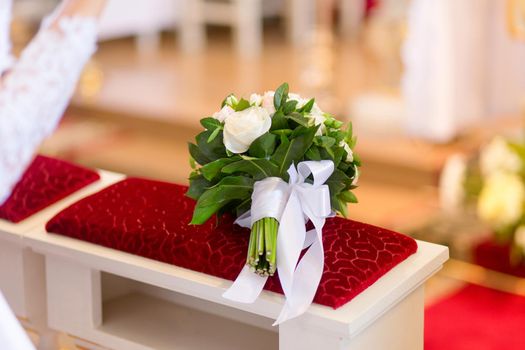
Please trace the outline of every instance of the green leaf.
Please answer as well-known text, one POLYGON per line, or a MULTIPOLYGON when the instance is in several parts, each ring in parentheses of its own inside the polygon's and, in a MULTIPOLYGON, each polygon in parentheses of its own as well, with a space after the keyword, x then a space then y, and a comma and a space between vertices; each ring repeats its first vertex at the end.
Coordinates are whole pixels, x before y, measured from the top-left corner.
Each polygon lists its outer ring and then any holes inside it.
MULTIPOLYGON (((299 136, 310 132, 312 127, 307 127, 299 126, 294 129, 291 135, 291 138, 294 138, 299 136)), ((313 129, 314 127, 317 133, 318 127, 318 126, 313 126, 313 129)))
POLYGON ((328 133, 328 136, 333 137, 336 141, 337 145, 338 144, 342 141, 344 141, 346 136, 346 132, 341 130, 333 130, 328 133))
POLYGON ((208 138, 207 141, 209 143, 211 142, 218 136, 222 129, 222 127, 217 127, 211 134, 208 138))
POLYGON ((272 120, 271 131, 283 129, 289 129, 288 120, 284 115, 283 112, 279 111, 273 115, 272 120))
POLYGON ((335 168, 338 168, 346 152, 342 147, 338 146, 337 146, 333 152, 334 156, 333 159, 335 168))
POLYGON ((187 196, 193 199, 198 200, 199 198, 206 189, 207 188, 211 186, 211 183, 205 179, 202 175, 195 175, 190 177, 189 181, 190 185, 187 192, 186 191, 186 196, 187 196))
POLYGON ((236 110, 234 111, 242 111, 252 106, 249 104, 251 103, 243 98, 241 98, 241 99, 237 104, 234 109, 236 110))
POLYGON ((237 218, 246 212, 251 209, 251 197, 250 197, 243 201, 235 207, 235 212, 237 218))
POLYGON ((362 162, 360 156, 356 153, 354 153, 353 156, 353 163, 357 166, 361 166, 362 164, 362 162))
POLYGON ((190 156, 189 159, 189 164, 191 168, 195 170, 197 168, 197 164, 194 158, 190 156))
POLYGON ((222 170, 222 172, 227 174, 242 173, 246 173, 253 177, 257 181, 264 179, 264 178, 278 176, 279 174, 279 169, 277 165, 268 160, 264 159, 250 159, 246 158, 239 161, 230 164, 226 166, 222 170))
POLYGON ((348 217, 348 210, 347 203, 338 198, 338 196, 333 196, 332 195, 331 200, 332 209, 336 211, 337 212, 341 213, 344 217, 348 217))
POLYGON ((310 113, 312 109, 315 102, 315 99, 313 98, 309 100, 304 106, 299 109, 299 112, 304 113, 310 113))
POLYGON ((250 178, 242 176, 230 176, 222 179, 219 183, 212 187, 207 189, 199 198, 195 207, 191 224, 204 224, 210 217, 232 201, 239 200, 243 201, 250 197, 253 188, 254 180, 250 178))
POLYGON ((250 156, 260 158, 266 159, 272 155, 275 149, 276 145, 277 136, 273 134, 268 132, 255 139, 250 146, 249 151, 250 156))
POLYGON ((279 86, 275 92, 274 97, 274 105, 276 110, 279 110, 282 104, 284 104, 288 98, 289 86, 287 83, 284 83, 280 86, 279 86))
POLYGON ((271 133, 279 136, 288 138, 289 136, 293 135, 293 130, 291 129, 280 129, 282 130, 277 130, 271 131, 271 133))
POLYGON ((200 120, 200 123, 205 129, 210 130, 214 130, 217 128, 222 126, 221 122, 220 121, 216 119, 211 117, 207 117, 200 120))
MULTIPOLYGON (((218 159, 227 157, 226 150, 223 141, 223 135, 220 131, 215 138, 211 139, 213 131, 207 130, 197 135, 196 139, 199 150, 203 155, 209 159, 209 161, 213 161, 218 159)), ((197 158, 193 157, 197 160, 198 162, 197 158)))
POLYGON ((336 129, 340 129, 343 125, 344 123, 343 122, 336 119, 333 119, 332 123, 331 128, 336 129))
POLYGON ((338 196, 338 198, 345 202, 350 203, 358 203, 358 200, 354 193, 350 191, 342 191, 338 196))
POLYGON ((201 165, 202 165, 206 164, 210 162, 210 159, 202 152, 201 151, 198 146, 192 143, 188 143, 188 146, 189 152, 191 156, 195 161, 201 165))
POLYGON ((287 178, 286 172, 292 163, 300 161, 306 152, 310 147, 312 145, 313 139, 317 130, 317 126, 312 128, 306 128, 306 132, 292 139, 291 141, 286 138, 281 138, 281 143, 270 160, 279 165, 279 175, 283 178, 287 178))
POLYGON ((308 150, 305 155, 305 157, 309 160, 313 160, 318 161, 322 160, 318 147, 314 145, 312 145, 308 150))
POLYGON ((335 169, 333 173, 330 177, 326 182, 329 188, 331 196, 335 196, 337 195, 344 190, 347 186, 351 184, 351 179, 343 172, 338 169, 335 169))
POLYGON ((295 111, 298 101, 294 100, 289 100, 285 103, 284 104, 282 110, 285 115, 289 115, 291 113, 295 111))
POLYGON ((202 167, 201 170, 202 175, 208 180, 211 181, 221 172, 222 168, 229 164, 230 164, 237 161, 241 159, 238 155, 230 158, 224 158, 218 159, 207 164, 202 167))
POLYGON ((293 112, 287 116, 287 118, 295 122, 301 126, 308 127, 309 125, 309 119, 307 118, 303 115, 301 113, 293 112))
POLYGON ((357 137, 355 136, 353 136, 348 142, 349 147, 353 150, 357 143, 357 137))
POLYGON ((333 137, 327 136, 316 136, 313 143, 321 147, 327 148, 331 147, 335 145, 336 141, 333 137))
POLYGON ((350 121, 347 126, 346 133, 346 141, 349 142, 353 137, 353 125, 350 121))

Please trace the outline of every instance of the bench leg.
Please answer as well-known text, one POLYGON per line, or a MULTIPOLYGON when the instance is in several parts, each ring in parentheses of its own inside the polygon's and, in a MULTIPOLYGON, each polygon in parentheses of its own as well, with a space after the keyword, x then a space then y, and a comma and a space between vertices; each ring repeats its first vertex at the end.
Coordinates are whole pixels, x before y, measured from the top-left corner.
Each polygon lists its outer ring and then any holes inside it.
POLYGON ((279 326, 279 350, 292 350, 296 349, 307 350, 321 349, 326 350, 361 350, 378 349, 401 350, 423 350, 424 287, 422 285, 370 325, 351 339, 338 337, 325 331, 307 327, 301 322, 301 318, 290 320, 279 326))
POLYGON ((306 350, 319 350, 317 349, 329 350, 342 349, 341 346, 342 339, 324 332, 307 328, 301 325, 300 319, 295 319, 289 320, 279 326, 279 350, 293 350, 297 349, 306 350))
POLYGON ((46 256, 47 299, 48 309, 48 322, 50 327, 62 331, 72 334, 83 334, 86 329, 92 329, 101 325, 102 319, 101 290, 100 272, 59 257, 51 256, 46 256))

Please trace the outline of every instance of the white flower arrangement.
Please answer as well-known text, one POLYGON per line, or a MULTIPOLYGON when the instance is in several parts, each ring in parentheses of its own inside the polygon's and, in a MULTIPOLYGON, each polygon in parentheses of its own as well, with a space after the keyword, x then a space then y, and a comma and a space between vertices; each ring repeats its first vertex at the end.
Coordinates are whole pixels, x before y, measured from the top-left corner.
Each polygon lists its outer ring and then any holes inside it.
POLYGON ((442 172, 440 180, 440 198, 442 208, 446 211, 456 211, 470 207, 474 207, 479 218, 492 228, 499 242, 513 245, 516 251, 520 251, 525 262, 525 140, 516 142, 497 136, 482 148, 478 156, 469 160, 465 156, 453 155, 447 162, 442 172))
MULTIPOLYGON (((329 114, 323 112, 313 98, 307 99, 288 91, 288 84, 284 83, 275 91, 268 91, 261 95, 253 92, 248 99, 238 98, 232 94, 226 97, 222 103, 221 108, 210 117, 202 119, 201 123, 206 130, 197 135, 195 144, 189 144, 192 165, 194 169, 190 177, 190 188, 187 195, 197 200, 192 223, 202 224, 215 214, 221 215, 229 212, 239 217, 250 209, 252 194, 257 183, 267 178, 279 178, 283 181, 289 181, 289 168, 304 162, 320 162, 327 161, 333 163, 333 172, 326 182, 329 189, 331 210, 347 215, 347 204, 358 202, 352 191, 357 186, 360 162, 358 155, 354 151, 356 140, 350 123, 345 129, 344 124, 329 114)), ((271 259, 260 258, 254 253, 248 257, 248 261, 258 272, 272 275, 275 271, 275 247, 275 236, 279 225, 265 227, 270 238, 263 250, 271 252, 271 259), (262 264, 269 261, 269 266, 262 264)), ((251 233, 257 233, 260 229, 254 225, 251 233)))
POLYGON ((204 129, 189 146, 193 170, 187 195, 196 200, 191 224, 202 224, 215 214, 219 219, 223 214, 234 215, 238 225, 251 229, 247 251, 246 263, 233 284, 223 295, 227 299, 240 302, 252 302, 256 300, 268 277, 277 275, 285 293, 286 302, 274 326, 302 314, 308 307, 316 292, 324 265, 322 233, 325 220, 336 212, 347 216, 347 204, 358 202, 352 191, 358 182, 360 161, 353 149, 357 143, 350 123, 343 129, 343 123, 321 110, 313 98, 305 99, 288 91, 289 87, 285 82, 275 91, 268 91, 262 95, 252 94, 248 100, 230 95, 223 102, 220 111, 200 121, 204 129), (314 228, 307 236, 307 222, 311 222, 314 228), (300 258, 303 247, 307 247, 304 255, 300 258), (302 287, 292 289, 297 283, 302 287))

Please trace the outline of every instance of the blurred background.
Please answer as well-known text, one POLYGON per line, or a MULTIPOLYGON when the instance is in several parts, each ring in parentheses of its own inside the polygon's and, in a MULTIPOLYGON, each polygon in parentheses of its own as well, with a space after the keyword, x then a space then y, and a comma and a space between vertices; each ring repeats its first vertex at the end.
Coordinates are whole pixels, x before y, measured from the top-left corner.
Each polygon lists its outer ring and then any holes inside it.
MULTIPOLYGON (((427 349, 442 349, 439 339, 448 334, 459 339, 457 349, 511 349, 525 346, 524 340, 510 340, 513 330, 521 333, 525 319, 525 283, 515 268, 525 265, 518 261, 508 269, 485 261, 508 260, 508 256, 477 258, 478 247, 492 238, 492 230, 471 211, 448 210, 439 177, 448 159, 458 153, 471 157, 496 135, 521 138, 525 109, 525 0, 110 0, 101 24, 99 49, 84 72, 75 95, 58 130, 43 146, 41 152, 83 164, 133 175, 185 183, 190 171, 186 144, 200 131, 199 119, 217 111, 223 98, 232 92, 241 97, 272 90, 286 80, 293 92, 315 97, 321 108, 352 124, 359 138, 357 150, 364 163, 360 185, 356 192, 361 203, 350 207, 350 218, 410 234, 417 238, 450 246, 452 260, 427 287, 427 349), (494 332, 494 319, 500 311, 505 332, 494 332), (461 314, 465 318, 464 327, 475 317, 475 329, 462 331, 461 314), (457 325, 450 329, 449 314, 458 315, 457 325), (474 316, 466 311, 480 309, 474 316)), ((54 0, 15 0, 12 34, 16 52, 21 50, 38 29, 41 18, 58 3, 54 0)))

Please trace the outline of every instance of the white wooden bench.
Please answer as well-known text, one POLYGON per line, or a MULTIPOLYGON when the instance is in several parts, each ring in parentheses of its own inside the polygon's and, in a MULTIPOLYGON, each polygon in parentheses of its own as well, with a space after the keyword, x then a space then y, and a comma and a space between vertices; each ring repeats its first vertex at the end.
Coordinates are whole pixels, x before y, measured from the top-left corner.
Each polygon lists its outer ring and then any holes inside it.
POLYGON ((283 303, 283 296, 265 291, 254 304, 239 304, 224 299, 221 295, 232 282, 211 276, 74 239, 45 232, 45 223, 57 212, 73 202, 118 180, 122 175, 103 172, 100 181, 32 217, 20 225, 0 223, 0 281, 7 281, 1 287, 15 311, 22 318, 32 319, 32 310, 44 315, 47 306, 47 327, 72 335, 78 345, 91 349, 245 349, 366 349, 423 349, 424 282, 439 269, 448 257, 448 248, 418 240, 418 251, 398 265, 350 302, 337 310, 315 304, 302 316, 275 327, 271 326, 283 303))
POLYGON ((49 326, 66 332, 82 339, 113 349, 287 349, 423 349, 424 282, 441 267, 448 257, 448 248, 424 242, 418 242, 418 252, 401 263, 349 303, 337 310, 314 304, 305 315, 276 327, 271 327, 272 320, 276 318, 283 303, 283 296, 265 291, 256 303, 247 305, 230 302, 220 296, 231 282, 222 279, 74 239, 46 233, 39 227, 28 234, 27 239, 32 249, 44 255, 46 260, 47 298, 49 326))

